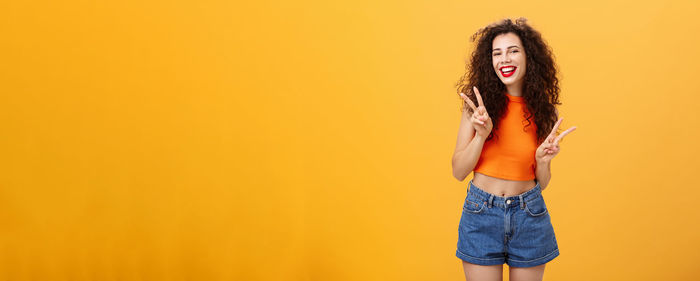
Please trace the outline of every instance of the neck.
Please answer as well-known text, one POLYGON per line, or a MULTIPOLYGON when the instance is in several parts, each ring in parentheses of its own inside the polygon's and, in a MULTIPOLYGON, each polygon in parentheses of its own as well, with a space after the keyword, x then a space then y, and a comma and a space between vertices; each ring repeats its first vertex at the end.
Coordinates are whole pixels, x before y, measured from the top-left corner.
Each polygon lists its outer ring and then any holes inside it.
POLYGON ((516 85, 506 85, 508 93, 513 96, 522 96, 522 84, 520 83, 516 85))

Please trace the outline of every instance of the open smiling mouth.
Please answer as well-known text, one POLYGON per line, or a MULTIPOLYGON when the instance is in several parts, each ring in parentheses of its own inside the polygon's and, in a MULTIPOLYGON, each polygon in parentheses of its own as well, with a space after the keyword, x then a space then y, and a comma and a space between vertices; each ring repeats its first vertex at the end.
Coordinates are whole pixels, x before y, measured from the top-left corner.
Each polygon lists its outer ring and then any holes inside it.
POLYGON ((499 69, 501 72, 502 76, 507 77, 508 77, 512 76, 517 68, 518 67, 513 66, 509 66, 507 67, 503 67, 499 69))

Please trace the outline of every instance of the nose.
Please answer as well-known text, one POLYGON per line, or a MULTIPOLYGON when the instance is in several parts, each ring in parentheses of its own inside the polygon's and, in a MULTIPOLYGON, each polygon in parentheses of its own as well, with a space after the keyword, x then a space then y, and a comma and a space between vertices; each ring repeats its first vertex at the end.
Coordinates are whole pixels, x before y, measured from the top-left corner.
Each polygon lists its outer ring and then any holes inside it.
POLYGON ((511 58, 510 58, 509 54, 505 54, 504 57, 504 62, 508 62, 507 63, 511 62, 511 58))
POLYGON ((500 57, 499 55, 500 63, 499 63, 502 67, 502 65, 506 65, 510 63, 511 62, 511 58, 507 55, 501 55, 500 57))

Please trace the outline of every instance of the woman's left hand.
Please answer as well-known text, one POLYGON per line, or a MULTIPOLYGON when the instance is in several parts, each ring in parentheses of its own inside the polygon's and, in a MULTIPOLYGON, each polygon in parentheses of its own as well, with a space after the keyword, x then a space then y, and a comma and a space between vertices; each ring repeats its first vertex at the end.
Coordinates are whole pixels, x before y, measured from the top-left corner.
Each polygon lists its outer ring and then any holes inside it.
POLYGON ((558 144, 561 139, 569 133, 577 128, 574 126, 563 132, 557 137, 556 132, 563 119, 564 118, 560 118, 554 126, 551 132, 541 145, 536 150, 535 158, 538 163, 546 162, 550 162, 553 158, 555 156, 559 153, 560 149, 558 144))

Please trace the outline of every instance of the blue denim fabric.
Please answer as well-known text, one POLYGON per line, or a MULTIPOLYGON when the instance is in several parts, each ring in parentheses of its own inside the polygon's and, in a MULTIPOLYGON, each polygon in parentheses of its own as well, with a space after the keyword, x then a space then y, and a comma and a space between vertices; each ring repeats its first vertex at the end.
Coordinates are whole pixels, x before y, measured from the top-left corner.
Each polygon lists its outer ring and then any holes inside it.
POLYGON ((468 262, 481 265, 496 265, 506 263, 512 267, 530 267, 539 265, 549 262, 559 255, 559 251, 550 217, 538 181, 535 187, 519 195, 508 197, 503 197, 491 194, 477 187, 470 180, 469 187, 464 203, 458 230, 459 234, 456 256, 461 259, 468 262))

